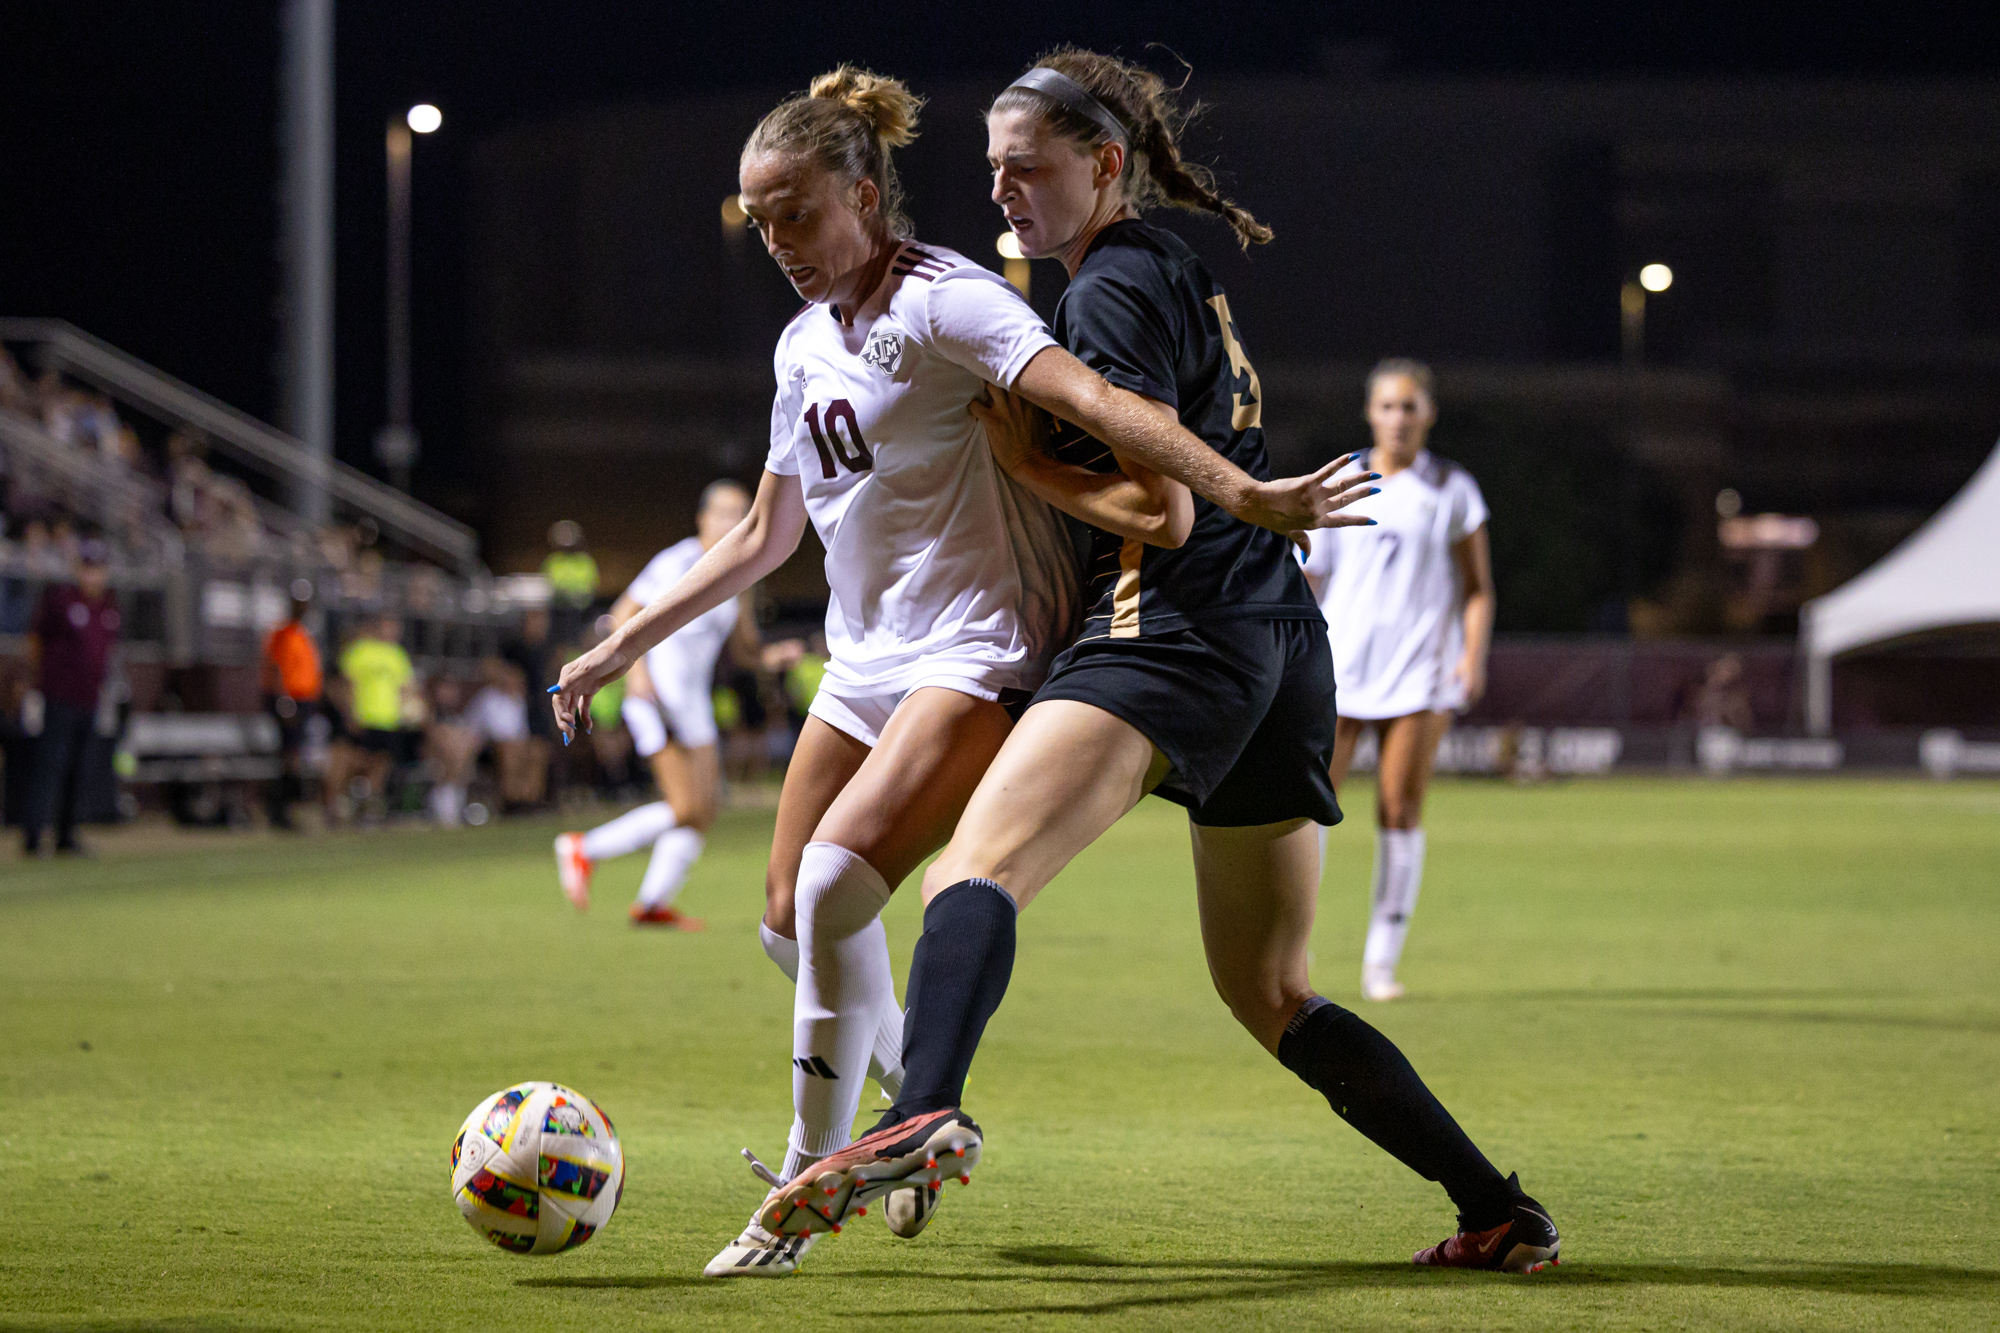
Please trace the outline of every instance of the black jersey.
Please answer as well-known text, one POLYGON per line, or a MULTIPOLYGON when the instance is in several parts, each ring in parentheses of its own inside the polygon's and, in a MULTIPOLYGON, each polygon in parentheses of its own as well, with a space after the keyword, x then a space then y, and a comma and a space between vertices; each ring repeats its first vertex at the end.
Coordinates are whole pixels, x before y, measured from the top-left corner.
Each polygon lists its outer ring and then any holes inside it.
MULTIPOLYGON (((1109 225, 1096 237, 1056 309, 1055 336, 1066 348, 1112 384, 1175 407, 1182 425, 1251 476, 1267 481, 1269 469, 1261 425, 1261 389, 1231 320, 1226 295, 1183 239, 1136 219, 1109 225)), ((1286 537, 1236 519, 1199 495, 1194 497, 1194 524, 1185 545, 1170 550, 1123 538, 1070 519, 1086 581, 1084 639, 1145 637, 1227 619, 1321 619, 1286 537)), ((1109 448, 1059 422, 1053 449, 1058 459, 1103 472, 1118 470, 1109 448)))

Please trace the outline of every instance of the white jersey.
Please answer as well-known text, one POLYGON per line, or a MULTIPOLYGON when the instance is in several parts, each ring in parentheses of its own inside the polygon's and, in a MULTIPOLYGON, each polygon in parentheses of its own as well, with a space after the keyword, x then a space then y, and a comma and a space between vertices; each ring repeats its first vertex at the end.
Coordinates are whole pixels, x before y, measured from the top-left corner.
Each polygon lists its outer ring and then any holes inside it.
POLYGON ((941 670, 998 688, 1035 688, 1072 631, 1078 597, 1072 550, 1056 513, 1001 472, 967 406, 990 383, 1011 387, 1032 356, 1056 343, 1038 316, 1002 278, 946 249, 905 243, 881 285, 844 326, 834 306, 814 304, 796 316, 779 339, 774 360, 777 380, 767 471, 799 477, 808 513, 826 551, 828 690, 852 697, 892 695, 941 670))
POLYGON ((1311 534, 1312 552, 1303 562, 1319 591, 1334 659, 1337 713, 1358 719, 1386 719, 1428 710, 1455 711, 1465 706, 1465 689, 1453 675, 1463 650, 1463 590, 1450 548, 1485 524, 1489 513, 1476 482, 1464 469, 1425 451, 1406 469, 1381 481, 1381 492, 1355 511, 1377 520, 1377 526, 1318 530, 1311 534))
MULTIPOLYGON (((733 597, 708 610, 648 651, 645 657, 647 672, 660 696, 683 693, 706 696, 711 688, 716 661, 738 621, 738 601, 733 597)), ((699 538, 690 537, 656 554, 627 588, 625 595, 643 607, 669 590, 698 563, 705 552, 699 538)))

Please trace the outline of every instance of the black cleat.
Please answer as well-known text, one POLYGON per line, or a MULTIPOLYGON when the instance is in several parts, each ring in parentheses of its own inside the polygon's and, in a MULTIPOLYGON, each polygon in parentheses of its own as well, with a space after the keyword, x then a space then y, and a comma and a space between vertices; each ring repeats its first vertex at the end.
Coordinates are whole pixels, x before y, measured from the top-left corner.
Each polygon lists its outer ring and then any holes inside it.
POLYGON ((1531 1273, 1559 1263, 1560 1236, 1554 1223, 1543 1206, 1520 1190, 1517 1175, 1509 1175, 1507 1182, 1513 1205, 1512 1217, 1500 1226, 1477 1232, 1463 1230, 1437 1245, 1418 1252, 1412 1257, 1416 1265, 1531 1273))

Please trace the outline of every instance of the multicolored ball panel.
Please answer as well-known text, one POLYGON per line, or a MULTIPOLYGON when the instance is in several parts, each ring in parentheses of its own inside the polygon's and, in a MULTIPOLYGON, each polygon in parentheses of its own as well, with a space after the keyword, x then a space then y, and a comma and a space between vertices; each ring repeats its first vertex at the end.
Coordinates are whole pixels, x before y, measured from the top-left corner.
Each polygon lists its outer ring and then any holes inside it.
POLYGON ((456 1202, 469 1224, 492 1243, 515 1254, 551 1254, 582 1245, 603 1228, 622 1198, 624 1179, 622 1151, 609 1121, 593 1102, 572 1090, 554 1083, 528 1082, 498 1092, 475 1108, 452 1143, 452 1179, 456 1202))

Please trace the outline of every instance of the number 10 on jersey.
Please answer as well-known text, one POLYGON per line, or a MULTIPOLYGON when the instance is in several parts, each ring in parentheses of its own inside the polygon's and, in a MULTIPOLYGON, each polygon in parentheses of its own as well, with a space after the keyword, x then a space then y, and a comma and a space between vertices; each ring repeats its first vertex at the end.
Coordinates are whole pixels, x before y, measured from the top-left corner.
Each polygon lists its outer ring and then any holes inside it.
POLYGON ((872 462, 867 445, 861 434, 853 406, 848 399, 835 399, 825 406, 822 430, 822 409, 818 403, 809 405, 803 417, 810 431, 820 459, 825 479, 831 480, 837 476, 836 461, 852 473, 872 469, 872 462))

